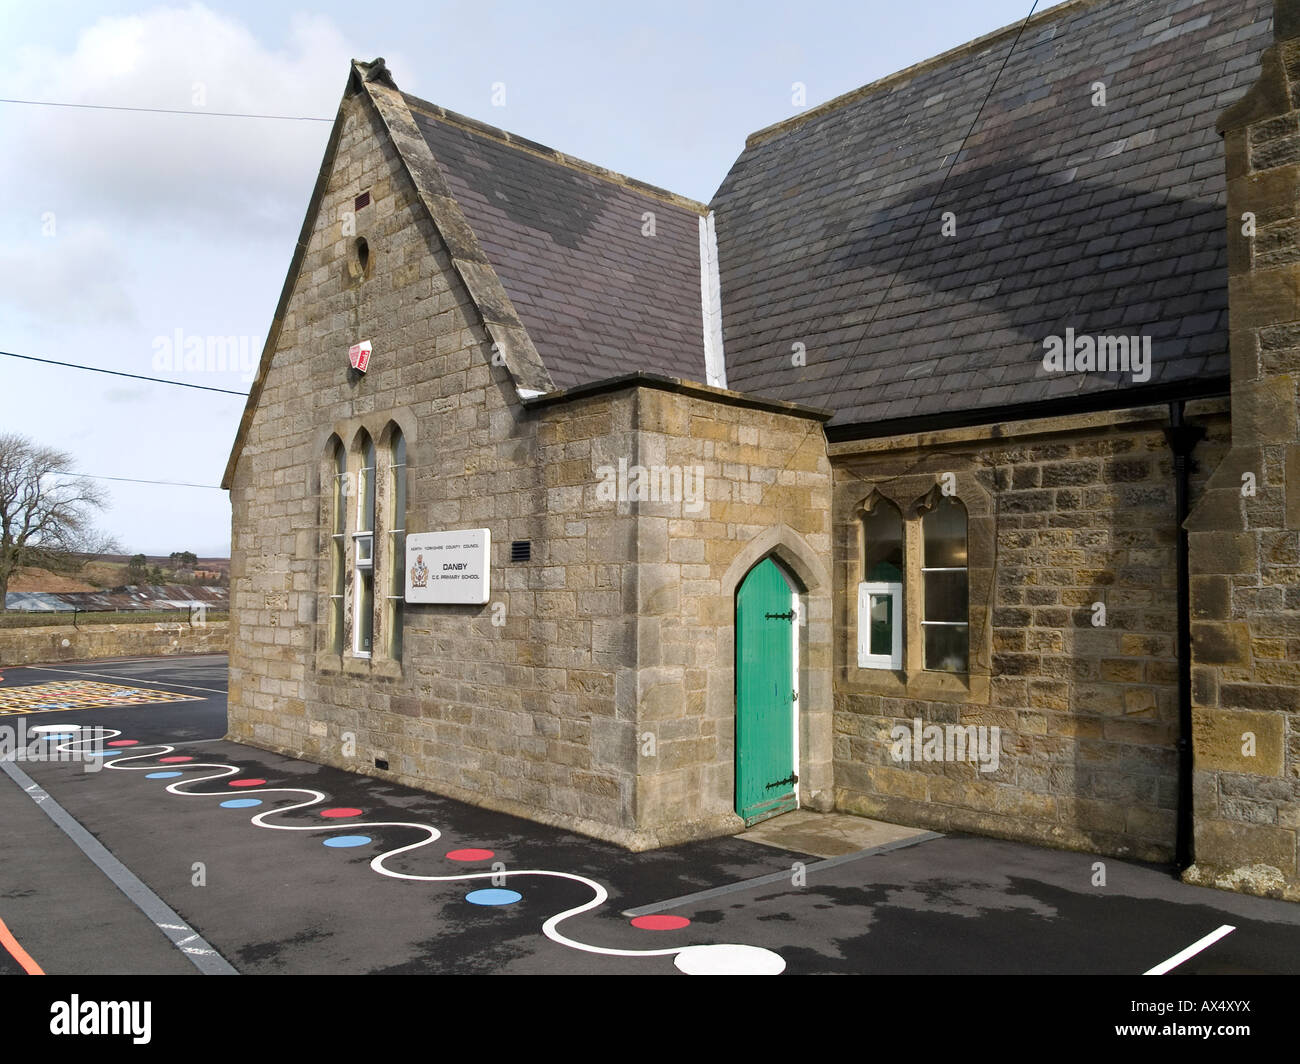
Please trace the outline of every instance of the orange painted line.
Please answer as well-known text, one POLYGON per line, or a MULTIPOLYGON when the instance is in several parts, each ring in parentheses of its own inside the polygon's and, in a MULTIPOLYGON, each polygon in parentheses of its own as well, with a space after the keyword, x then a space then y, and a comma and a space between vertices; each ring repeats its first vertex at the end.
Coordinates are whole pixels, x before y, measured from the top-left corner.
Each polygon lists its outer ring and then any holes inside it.
POLYGON ((0 920, 0 942, 29 975, 42 975, 46 974, 17 941, 2 920, 0 920))

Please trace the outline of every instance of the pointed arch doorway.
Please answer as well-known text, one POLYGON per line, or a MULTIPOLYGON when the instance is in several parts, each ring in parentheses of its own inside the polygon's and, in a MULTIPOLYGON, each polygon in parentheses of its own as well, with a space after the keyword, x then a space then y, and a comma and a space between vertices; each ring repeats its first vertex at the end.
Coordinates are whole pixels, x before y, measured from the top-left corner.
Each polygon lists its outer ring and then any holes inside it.
POLYGON ((736 705, 735 810, 749 825, 798 807, 796 704, 798 698, 797 681, 798 595, 795 586, 771 556, 754 565, 737 590, 735 624, 736 654, 736 705))

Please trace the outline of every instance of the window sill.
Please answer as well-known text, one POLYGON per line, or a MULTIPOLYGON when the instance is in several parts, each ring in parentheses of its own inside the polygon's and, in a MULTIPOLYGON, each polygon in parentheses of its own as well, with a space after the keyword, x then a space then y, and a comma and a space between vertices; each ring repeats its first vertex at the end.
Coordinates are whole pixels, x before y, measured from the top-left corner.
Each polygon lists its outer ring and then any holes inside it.
POLYGON ((919 670, 915 671, 861 668, 855 664, 848 669, 844 681, 844 690, 850 693, 876 694, 888 697, 947 702, 988 704, 990 692, 989 676, 979 674, 959 674, 919 670))
POLYGON ((320 674, 333 675, 342 675, 381 679, 402 679, 404 674, 401 662, 392 659, 358 656, 349 652, 342 655, 326 651, 316 653, 314 661, 315 671, 320 674))
POLYGON ((331 651, 320 651, 315 654, 314 666, 316 673, 333 674, 341 674, 343 670, 343 660, 342 655, 331 651))

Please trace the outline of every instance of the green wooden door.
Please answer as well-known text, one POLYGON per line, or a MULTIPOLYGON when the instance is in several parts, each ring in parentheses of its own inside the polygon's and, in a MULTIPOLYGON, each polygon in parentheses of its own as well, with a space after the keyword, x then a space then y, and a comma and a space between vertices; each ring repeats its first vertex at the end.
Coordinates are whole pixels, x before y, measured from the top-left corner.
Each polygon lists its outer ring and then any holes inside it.
POLYGON ((796 807, 794 751, 794 672, 792 592, 775 563, 767 558, 748 573, 736 596, 736 811, 748 824, 796 807))

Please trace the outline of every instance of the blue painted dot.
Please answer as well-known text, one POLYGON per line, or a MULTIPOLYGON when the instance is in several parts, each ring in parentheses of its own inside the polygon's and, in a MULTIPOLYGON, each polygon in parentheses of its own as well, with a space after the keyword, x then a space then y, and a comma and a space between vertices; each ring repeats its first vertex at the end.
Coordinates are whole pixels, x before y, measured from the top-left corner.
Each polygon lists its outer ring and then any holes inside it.
POLYGON ((328 847, 337 848, 344 848, 362 846, 368 844, 373 840, 370 837, 362 835, 347 835, 332 837, 324 840, 324 845, 328 847))
POLYGON ((167 772, 156 772, 147 774, 145 778, 150 779, 168 779, 177 777, 182 775, 182 773, 175 771, 171 771, 167 772))
POLYGON ((46 733, 43 737, 48 740, 63 740, 73 738, 73 733, 46 733))
POLYGON ((232 799, 221 802, 220 806, 224 808, 244 808, 255 807, 261 805, 262 801, 258 799, 246 798, 239 798, 237 799, 232 799))
POLYGON ((472 891, 466 895, 466 900, 477 905, 491 906, 512 904, 521 900, 521 894, 512 890, 496 888, 488 888, 472 891))
MULTIPOLYGON (((110 755, 110 751, 82 751, 82 756, 89 757, 106 757, 110 755)), ((116 750, 111 752, 114 755, 118 753, 116 750)))

